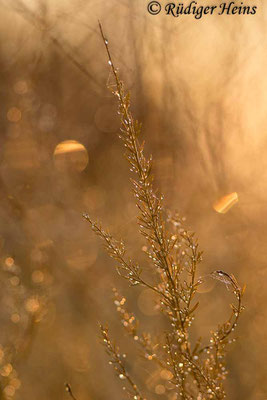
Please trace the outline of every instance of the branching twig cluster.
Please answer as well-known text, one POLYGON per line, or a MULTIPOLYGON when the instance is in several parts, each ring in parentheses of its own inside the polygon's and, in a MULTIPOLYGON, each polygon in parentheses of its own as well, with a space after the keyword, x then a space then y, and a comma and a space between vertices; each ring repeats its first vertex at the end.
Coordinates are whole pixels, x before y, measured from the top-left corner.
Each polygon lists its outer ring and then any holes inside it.
MULTIPOLYGON (((204 346, 200 338, 194 345, 191 339, 190 330, 194 320, 194 315, 199 305, 195 298, 198 287, 202 283, 202 279, 197 279, 197 268, 202 259, 202 254, 195 236, 183 227, 183 222, 178 215, 168 215, 163 208, 163 197, 156 192, 153 186, 152 165, 152 158, 144 156, 144 143, 140 143, 141 124, 133 118, 130 109, 130 96, 126 91, 112 60, 108 43, 100 24, 100 29, 107 53, 111 72, 115 80, 112 90, 117 99, 121 118, 121 132, 120 137, 126 150, 126 157, 130 165, 130 169, 135 175, 135 179, 132 180, 136 204, 139 210, 138 222, 140 233, 144 236, 147 243, 146 251, 149 265, 157 274, 157 284, 143 279, 142 269, 138 263, 127 257, 124 243, 117 240, 103 229, 100 224, 92 221, 88 214, 84 214, 84 218, 88 221, 95 233, 103 239, 107 252, 117 262, 117 271, 132 285, 141 285, 152 290, 158 294, 161 310, 169 322, 169 330, 159 344, 150 334, 138 332, 139 328, 135 316, 126 310, 124 304, 126 300, 115 291, 115 301, 124 327, 128 333, 141 347, 147 360, 155 362, 162 368, 169 371, 169 383, 177 398, 185 400, 224 399, 225 395, 223 383, 227 373, 224 362, 226 345, 231 341, 230 337, 237 324, 242 308, 241 300, 243 292, 234 277, 222 271, 214 271, 210 277, 223 281, 236 297, 237 304, 232 306, 232 313, 228 321, 218 327, 216 331, 212 332, 209 344, 204 346)), ((129 388, 128 393, 132 399, 144 399, 128 373, 118 349, 110 340, 108 330, 101 325, 102 336, 111 362, 120 378, 126 380, 129 388)))

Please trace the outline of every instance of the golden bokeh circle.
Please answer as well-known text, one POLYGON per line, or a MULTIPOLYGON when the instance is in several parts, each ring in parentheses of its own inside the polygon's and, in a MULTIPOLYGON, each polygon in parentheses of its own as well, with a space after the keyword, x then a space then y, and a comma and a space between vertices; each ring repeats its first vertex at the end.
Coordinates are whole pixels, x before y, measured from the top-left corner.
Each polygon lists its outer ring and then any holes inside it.
POLYGON ((61 171, 70 170, 74 170, 79 172, 83 171, 86 167, 88 163, 89 159, 87 150, 82 144, 77 141, 73 140, 65 140, 57 145, 55 149, 53 154, 54 162, 56 168, 61 171))

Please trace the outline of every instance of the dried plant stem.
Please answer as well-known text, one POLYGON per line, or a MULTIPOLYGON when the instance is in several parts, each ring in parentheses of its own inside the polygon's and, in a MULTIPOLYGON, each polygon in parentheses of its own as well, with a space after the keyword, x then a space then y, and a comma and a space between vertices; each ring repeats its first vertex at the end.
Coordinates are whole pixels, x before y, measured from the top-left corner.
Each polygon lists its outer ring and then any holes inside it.
POLYGON ((107 352, 110 357, 110 361, 109 362, 113 365, 118 376, 122 380, 126 380, 129 386, 131 391, 130 392, 128 388, 128 394, 133 396, 134 400, 147 400, 142 395, 139 389, 131 377, 127 370, 123 361, 123 356, 119 352, 118 348, 110 340, 108 332, 108 328, 106 328, 102 325, 100 325, 100 328, 105 346, 107 352))
MULTIPOLYGON (((195 298, 198 286, 202 283, 201 279, 196 280, 197 269, 202 260, 202 254, 193 233, 187 231, 183 226, 182 221, 178 215, 166 217, 166 213, 163 207, 163 196, 158 194, 153 187, 152 164, 152 157, 144 157, 144 143, 139 142, 141 124, 133 118, 130 109, 130 96, 124 89, 123 83, 120 79, 112 59, 107 39, 99 22, 99 27, 108 57, 108 63, 116 83, 112 87, 113 94, 117 97, 121 119, 121 132, 120 137, 126 150, 125 156, 130 165, 130 171, 134 173, 137 178, 132 180, 136 204, 139 210, 138 223, 140 232, 144 237, 148 245, 146 252, 150 266, 157 275, 157 283, 153 284, 143 279, 140 265, 125 256, 125 247, 122 240, 118 241, 102 228, 100 224, 92 221, 88 214, 84 214, 84 218, 89 222, 93 231, 104 241, 106 250, 111 257, 118 263, 117 272, 133 286, 141 285, 155 292, 159 297, 160 309, 169 322, 169 329, 162 343, 155 346, 150 334, 137 334, 137 322, 132 313, 126 312, 124 307, 118 306, 118 310, 122 313, 122 321, 127 332, 145 350, 145 359, 154 361, 163 369, 170 370, 170 382, 173 386, 177 396, 183 400, 193 400, 224 399, 226 395, 223 386, 223 381, 226 375, 224 364, 225 350, 227 344, 232 341, 228 338, 235 328, 243 308, 241 300, 243 293, 233 275, 229 275, 223 271, 214 271, 210 276, 223 282, 231 289, 237 300, 237 306, 232 305, 232 313, 227 322, 217 328, 216 332, 211 332, 210 345, 202 346, 200 338, 193 347, 190 337, 191 326, 194 321, 194 315, 199 305, 195 298), (163 352, 158 350, 162 348, 163 352)), ((128 374, 116 347, 111 342, 108 335, 108 331, 101 326, 101 330, 107 351, 111 358, 117 372, 126 379, 132 391, 128 393, 135 399, 144 399, 128 374)), ((115 303, 124 304, 125 299, 119 300, 117 292, 115 292, 116 299, 115 303)))

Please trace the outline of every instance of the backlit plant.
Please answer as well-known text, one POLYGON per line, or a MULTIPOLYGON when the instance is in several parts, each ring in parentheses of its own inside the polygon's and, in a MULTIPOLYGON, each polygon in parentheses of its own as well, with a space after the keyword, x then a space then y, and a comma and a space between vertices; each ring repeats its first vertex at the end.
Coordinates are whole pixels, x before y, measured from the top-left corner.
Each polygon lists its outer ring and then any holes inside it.
MULTIPOLYGON (((147 262, 151 269, 151 279, 143 276, 142 267, 138 262, 128 257, 123 240, 116 240, 111 234, 104 230, 99 222, 94 222, 88 214, 84 214, 92 229, 104 242, 106 251, 115 260, 118 273, 133 286, 140 285, 156 293, 161 311, 168 322, 168 328, 155 337, 149 333, 142 332, 134 314, 128 311, 125 304, 127 300, 114 289, 115 303, 120 314, 123 326, 136 345, 141 346, 146 361, 156 363, 165 374, 168 385, 167 389, 172 395, 171 399, 197 400, 226 398, 224 383, 227 373, 225 365, 225 354, 227 345, 232 341, 231 336, 238 322, 242 308, 242 296, 244 291, 233 276, 221 270, 212 272, 209 277, 222 281, 233 294, 236 301, 231 305, 232 311, 229 319, 212 332, 208 343, 202 343, 201 338, 194 342, 191 332, 195 314, 197 313, 199 304, 195 298, 198 287, 203 283, 204 278, 199 277, 198 268, 202 260, 202 255, 195 235, 184 227, 183 220, 176 214, 172 215, 164 209, 163 196, 158 194, 153 185, 152 164, 152 157, 146 157, 144 151, 144 143, 140 142, 141 125, 133 116, 130 109, 130 97, 124 86, 114 65, 107 40, 100 24, 100 30, 108 56, 108 62, 116 84, 111 88, 118 101, 118 109, 121 119, 121 129, 120 138, 124 145, 126 151, 125 155, 130 165, 130 171, 136 176, 133 180, 134 195, 139 214, 137 219, 140 233, 145 237, 147 262), (155 282, 155 272, 157 277, 157 282, 155 282)), ((148 398, 137 385, 128 371, 125 361, 125 357, 111 339, 107 328, 100 325, 102 336, 110 361, 129 396, 135 400, 144 400, 148 398)))

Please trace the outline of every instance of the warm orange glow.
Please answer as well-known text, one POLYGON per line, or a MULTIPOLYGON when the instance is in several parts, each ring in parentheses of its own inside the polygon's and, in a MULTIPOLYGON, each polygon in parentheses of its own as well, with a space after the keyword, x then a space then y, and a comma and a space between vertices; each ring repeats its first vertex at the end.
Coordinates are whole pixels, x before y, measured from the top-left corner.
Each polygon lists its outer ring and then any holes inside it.
POLYGON ((5 262, 6 266, 10 268, 11 267, 14 265, 14 259, 11 257, 7 257, 5 260, 5 262))
POLYGON ((54 160, 56 168, 62 171, 70 168, 80 172, 84 170, 88 163, 89 159, 87 151, 85 147, 80 143, 74 140, 67 140, 62 142, 57 145, 54 151, 54 160))
POLYGON ((9 376, 13 369, 12 365, 9 363, 5 365, 1 368, 0 373, 1 375, 5 377, 9 376))
POLYGON ((37 312, 40 306, 38 299, 34 298, 35 297, 30 297, 30 298, 26 300, 25 305, 26 310, 31 313, 33 313, 37 312))
MULTIPOLYGON (((191 15, 165 16, 165 2, 158 0, 162 8, 158 16, 149 15, 147 5, 151 1, 101 2, 66 0, 0 0, 2 42, 0 48, 1 70, 0 218, 1 282, 0 311, 1 326, 0 345, 0 396, 7 400, 74 400, 123 399, 176 400, 191 396, 195 400, 211 400, 225 383, 227 399, 266 400, 267 296, 266 240, 267 232, 267 146, 266 127, 267 78, 265 74, 267 63, 267 1, 236 1, 237 7, 258 4, 257 15, 205 15, 198 21, 191 15), (151 167, 139 170, 143 163, 141 154, 137 154, 137 173, 124 158, 126 133, 134 128, 127 118, 128 109, 117 105, 120 97, 98 26, 98 19, 102 22, 112 58, 129 106, 129 115, 143 124, 138 139, 148 160, 152 153, 153 197, 146 173, 151 167), (244 301, 246 307, 234 332, 217 349, 217 330, 232 329, 227 321, 231 314, 234 324, 236 299, 231 282, 221 271, 236 277, 241 288, 247 283, 244 301), (142 395, 137 395, 122 372, 115 369, 99 331, 99 322, 110 329, 110 340, 118 348, 121 361, 142 395), (93 233, 84 212, 115 240, 124 261, 137 270, 144 284, 137 284, 136 275, 124 270, 111 247, 105 252, 107 242, 93 233), (150 199, 144 210, 151 229, 141 228, 141 198, 150 199), (132 179, 144 185, 138 199, 133 193, 132 179), (64 382, 69 382, 73 393, 64 392, 64 382), (195 267, 194 278, 196 286, 192 286, 192 272, 195 267)), ((198 0, 190 7, 220 5, 214 0, 198 0)), ((189 5, 192 0, 178 2, 180 9, 189 5)))
POLYGON ((235 192, 234 192, 222 197, 213 204, 213 208, 219 213, 224 214, 228 212, 233 206, 235 204, 238 202, 238 194, 235 192))

